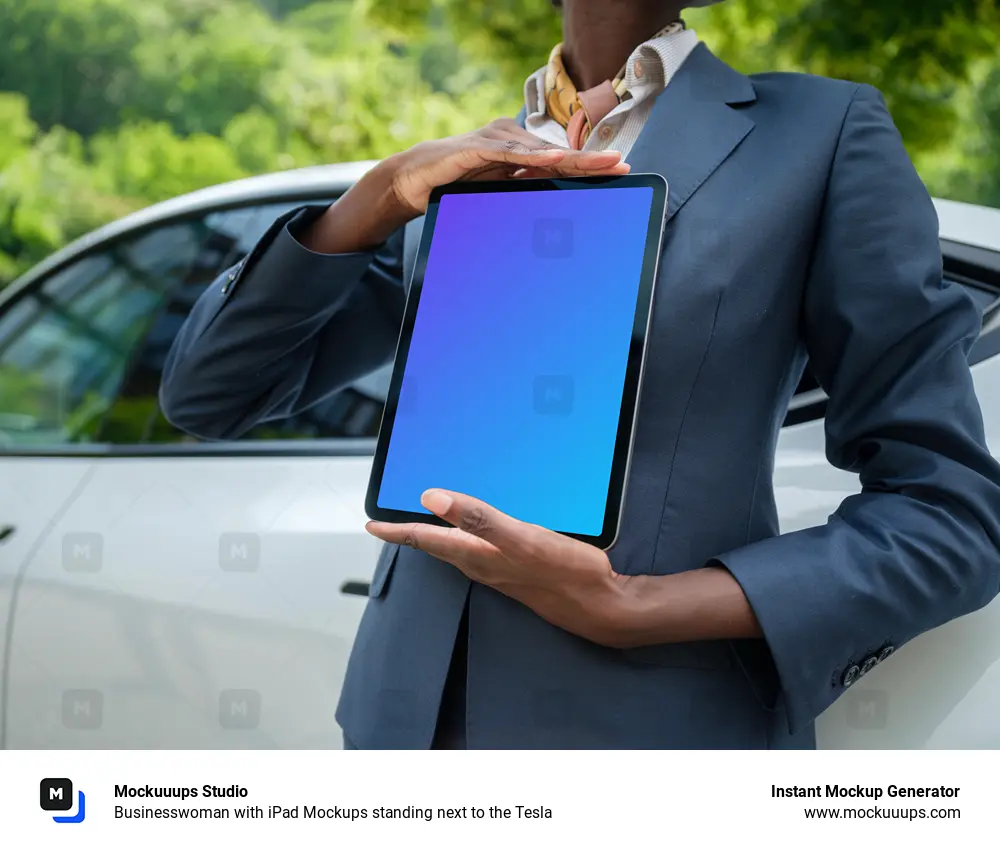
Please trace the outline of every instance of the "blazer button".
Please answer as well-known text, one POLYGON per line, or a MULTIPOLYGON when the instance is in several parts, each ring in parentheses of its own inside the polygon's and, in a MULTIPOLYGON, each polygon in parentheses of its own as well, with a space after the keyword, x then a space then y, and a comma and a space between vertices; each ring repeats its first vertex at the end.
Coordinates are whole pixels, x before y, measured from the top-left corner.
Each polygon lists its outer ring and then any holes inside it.
POLYGON ((877 660, 880 663, 884 661, 895 651, 895 647, 890 645, 884 648, 879 655, 877 660))
POLYGON ((867 659, 863 664, 860 671, 860 675, 863 676, 872 670, 878 663, 878 659, 874 656, 867 659))
POLYGON ((223 286, 221 291, 225 294, 230 290, 237 277, 237 274, 240 268, 241 263, 232 271, 227 276, 227 281, 223 286))
POLYGON ((843 679, 843 684, 845 688, 848 688, 856 682, 860 674, 860 668, 856 665, 852 665, 845 673, 843 679))

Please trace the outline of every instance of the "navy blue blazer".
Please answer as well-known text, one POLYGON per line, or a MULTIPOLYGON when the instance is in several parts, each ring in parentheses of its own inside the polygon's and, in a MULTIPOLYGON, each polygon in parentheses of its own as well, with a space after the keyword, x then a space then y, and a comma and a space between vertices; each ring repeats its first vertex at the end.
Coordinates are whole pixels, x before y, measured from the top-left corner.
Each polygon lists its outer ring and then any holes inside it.
MULTIPOLYGON (((866 659, 886 654, 927 630, 988 604, 1000 586, 1000 470, 988 450, 966 356, 981 327, 980 312, 959 286, 943 284, 936 212, 878 92, 867 86, 795 74, 740 75, 700 44, 658 100, 629 158, 633 171, 662 173, 670 183, 669 208, 628 492, 619 541, 609 555, 619 573, 663 575, 722 563, 743 586, 766 640, 687 643, 620 650, 601 647, 553 627, 526 608, 419 551, 386 545, 379 558, 336 715, 348 738, 361 748, 428 748, 462 610, 469 602, 468 739, 470 748, 772 748, 813 746, 813 720, 845 691, 866 659), (771 479, 778 430, 807 360, 830 399, 826 427, 830 463, 859 474, 864 491, 847 499, 824 526, 780 536, 771 479)), ((327 257, 304 250, 292 236, 323 211, 309 207, 279 220, 245 260, 206 291, 175 342, 165 370, 160 400, 172 423, 204 439, 234 439, 257 423, 301 410, 392 359, 421 223, 413 221, 376 252, 327 257)))

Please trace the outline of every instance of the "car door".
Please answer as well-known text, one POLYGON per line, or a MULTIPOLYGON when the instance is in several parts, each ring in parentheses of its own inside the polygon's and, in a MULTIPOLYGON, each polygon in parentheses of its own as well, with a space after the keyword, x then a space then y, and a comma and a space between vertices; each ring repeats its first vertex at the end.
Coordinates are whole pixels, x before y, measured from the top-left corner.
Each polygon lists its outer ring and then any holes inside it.
POLYGON ((63 511, 84 484, 85 466, 77 463, 54 463, 32 456, 14 456, 4 453, 58 428, 58 408, 62 401, 60 382, 88 359, 88 340, 79 340, 74 354, 72 342, 74 336, 65 319, 45 309, 45 299, 60 283, 54 280, 52 285, 20 299, 0 315, 0 677, 0 749, 5 743, 4 711, 9 682, 6 671, 11 648, 9 640, 13 606, 23 568, 39 544, 49 536, 63 511))
MULTIPOLYGON (((45 527, 16 566, 6 651, 5 746, 15 748, 322 748, 342 745, 333 714, 377 551, 376 541, 364 532, 363 499, 384 398, 385 374, 345 389, 299 417, 267 424, 236 443, 202 444, 176 431, 159 412, 156 393, 165 356, 192 303, 215 276, 243 255, 278 215, 298 203, 290 201, 189 214, 97 246, 36 289, 53 292, 44 316, 74 316, 65 374, 58 383, 61 408, 43 424, 25 425, 0 468, 26 463, 61 481, 65 497, 57 509, 58 492, 35 512, 45 527), (72 353, 97 334, 109 353, 103 359, 72 353)), ((0 370, 11 367, 9 349, 0 352, 0 370)))

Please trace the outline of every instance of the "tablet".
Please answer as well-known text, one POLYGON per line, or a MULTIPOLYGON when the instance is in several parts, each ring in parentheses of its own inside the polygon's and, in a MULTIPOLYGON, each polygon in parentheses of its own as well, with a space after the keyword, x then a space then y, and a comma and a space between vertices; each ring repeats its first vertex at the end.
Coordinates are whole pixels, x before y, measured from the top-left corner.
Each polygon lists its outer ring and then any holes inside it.
POLYGON ((367 516, 379 521, 445 523, 421 506, 421 494, 430 487, 451 490, 479 498, 513 517, 609 549, 616 539, 624 499, 667 197, 667 183, 658 175, 456 183, 435 189, 429 200, 366 497, 367 516))

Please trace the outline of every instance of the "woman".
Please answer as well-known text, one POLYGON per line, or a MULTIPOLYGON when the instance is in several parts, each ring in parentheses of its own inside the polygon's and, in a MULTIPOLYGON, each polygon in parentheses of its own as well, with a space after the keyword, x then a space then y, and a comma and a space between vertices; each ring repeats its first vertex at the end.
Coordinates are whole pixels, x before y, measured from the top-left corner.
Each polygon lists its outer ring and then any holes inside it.
POLYGON ((162 385, 163 410, 176 425, 204 438, 236 437, 263 419, 293 414, 392 359, 421 216, 433 187, 456 180, 657 172, 670 183, 670 198, 629 487, 619 541, 609 553, 514 520, 464 494, 428 491, 424 505, 456 527, 368 525, 387 544, 379 560, 337 713, 349 747, 729 748, 814 746, 813 720, 848 688, 914 636, 989 603, 1000 586, 1000 472, 987 450, 966 357, 981 322, 976 308, 959 287, 943 285, 936 215, 878 92, 868 86, 794 74, 741 75, 721 62, 678 19, 684 3, 649 0, 563 0, 564 41, 526 83, 524 112, 467 135, 422 144, 384 161, 329 208, 306 207, 278 221, 245 261, 206 292, 173 346, 162 385), (779 536, 771 478, 777 430, 807 360, 829 397, 827 427, 830 462, 859 474, 864 488, 821 527, 779 536))

